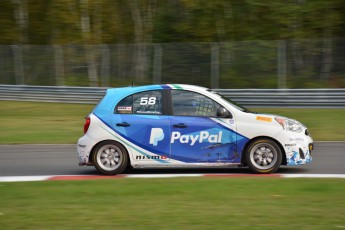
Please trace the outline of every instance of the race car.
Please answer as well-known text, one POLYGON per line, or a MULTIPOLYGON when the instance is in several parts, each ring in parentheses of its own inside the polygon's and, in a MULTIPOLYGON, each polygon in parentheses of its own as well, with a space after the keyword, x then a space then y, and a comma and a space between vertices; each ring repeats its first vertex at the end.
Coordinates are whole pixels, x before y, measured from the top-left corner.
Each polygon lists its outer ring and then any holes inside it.
POLYGON ((197 86, 181 84, 164 84, 160 85, 134 86, 108 89, 105 95, 93 110, 86 118, 84 128, 84 135, 78 140, 77 147, 79 165, 93 165, 101 173, 107 175, 121 174, 127 167, 142 168, 173 167, 177 168, 186 167, 213 167, 246 166, 254 173, 274 173, 282 165, 301 165, 311 162, 312 158, 313 142, 308 130, 304 125, 295 120, 280 116, 253 112, 207 88, 197 86))

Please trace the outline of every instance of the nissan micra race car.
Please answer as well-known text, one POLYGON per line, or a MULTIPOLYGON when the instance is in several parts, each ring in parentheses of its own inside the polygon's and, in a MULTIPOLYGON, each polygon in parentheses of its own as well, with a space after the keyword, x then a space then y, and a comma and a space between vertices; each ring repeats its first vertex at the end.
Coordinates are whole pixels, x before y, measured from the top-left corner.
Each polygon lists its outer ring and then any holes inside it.
POLYGON ((197 86, 168 84, 166 85, 156 85, 108 89, 104 97, 87 117, 84 127, 84 136, 79 139, 77 146, 79 158, 79 165, 94 165, 100 173, 108 175, 120 174, 129 166, 136 168, 171 167, 211 167, 248 166, 251 171, 257 173, 273 173, 282 165, 302 165, 312 161, 311 152, 313 148, 313 141, 306 127, 295 120, 275 115, 255 113, 225 98, 209 89, 197 86))

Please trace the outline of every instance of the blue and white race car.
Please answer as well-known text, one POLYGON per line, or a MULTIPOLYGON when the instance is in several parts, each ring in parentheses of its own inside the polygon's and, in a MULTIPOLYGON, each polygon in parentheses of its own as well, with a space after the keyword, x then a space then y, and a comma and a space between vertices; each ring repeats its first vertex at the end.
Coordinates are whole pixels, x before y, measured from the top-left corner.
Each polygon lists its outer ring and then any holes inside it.
POLYGON ((108 89, 106 94, 86 119, 84 130, 85 135, 79 139, 77 146, 79 158, 79 165, 93 165, 103 174, 110 175, 122 173, 129 166, 136 168, 171 167, 209 167, 248 166, 254 173, 273 173, 282 165, 300 165, 312 162, 311 151, 313 147, 313 141, 306 127, 295 120, 279 116, 252 112, 237 104, 206 88, 189 85, 165 84, 167 85, 156 85, 108 89))

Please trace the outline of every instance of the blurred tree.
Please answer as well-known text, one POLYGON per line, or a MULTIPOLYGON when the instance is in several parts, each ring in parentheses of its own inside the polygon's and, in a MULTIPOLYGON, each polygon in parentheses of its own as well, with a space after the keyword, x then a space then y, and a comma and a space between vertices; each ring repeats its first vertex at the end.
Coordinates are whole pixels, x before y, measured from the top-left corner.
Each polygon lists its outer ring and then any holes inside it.
MULTIPOLYGON (((90 44, 94 44, 96 39, 93 35, 95 32, 90 30, 92 27, 90 15, 90 7, 89 0, 79 0, 80 8, 80 12, 81 32, 84 44, 84 48, 88 65, 88 73, 90 85, 95 87, 98 86, 98 76, 97 72, 96 55, 96 47, 90 44)), ((92 24, 95 26, 96 22, 92 24)))
POLYGON ((40 22, 46 25, 40 25, 43 26, 48 27, 49 35, 47 42, 47 44, 77 44, 82 42, 82 37, 80 21, 80 6, 78 1, 64 0, 52 0, 48 1, 44 0, 45 4, 41 4, 41 7, 46 7, 40 10, 47 13, 45 19, 40 22))
MULTIPOLYGON (((128 76, 136 78, 140 81, 147 77, 150 71, 149 64, 152 57, 151 43, 202 42, 211 42, 215 44, 224 42, 258 40, 287 40, 285 44, 287 59, 287 74, 295 77, 308 76, 321 82, 329 81, 334 71, 333 60, 341 52, 334 49, 335 37, 345 37, 345 5, 344 0, 294 0, 288 1, 280 0, 272 1, 250 0, 216 0, 212 1, 196 0, 168 0, 164 1, 150 0, 4 0, 0 2, 0 44, 13 45, 12 50, 15 68, 16 81, 19 85, 25 83, 23 79, 23 66, 21 45, 53 45, 55 61, 56 84, 65 84, 64 76, 69 70, 64 61, 64 57, 69 51, 65 48, 70 44, 83 44, 85 56, 75 57, 75 63, 87 62, 88 82, 92 85, 101 85, 112 70, 102 67, 105 63, 109 63, 113 53, 109 45, 99 47, 93 45, 104 44, 117 44, 115 49, 116 71, 117 76, 128 76), (320 39, 312 44, 306 39, 320 39)), ((210 48, 204 48, 194 56, 184 56, 185 60, 195 58, 195 62, 201 62, 208 59, 206 54, 210 48)), ((238 54, 229 48, 222 52, 223 57, 228 58, 238 54)), ((260 52, 251 53, 251 59, 260 61, 260 52)), ((170 62, 177 60, 182 56, 177 54, 169 57, 170 62)), ((267 53, 273 57, 277 54, 271 50, 267 53)))
POLYGON ((18 34, 18 41, 20 44, 24 44, 28 42, 28 25, 29 17, 27 0, 12 0, 13 3, 15 7, 14 6, 14 10, 15 18, 16 22, 19 33, 18 34))
POLYGON ((134 74, 135 77, 141 80, 145 77, 145 74, 148 68, 149 51, 148 44, 152 42, 152 36, 153 26, 155 18, 157 7, 157 0, 132 0, 127 2, 131 11, 131 15, 134 26, 133 27, 134 43, 133 62, 135 71, 134 74))
POLYGON ((1 45, 8 44, 17 44, 20 42, 17 37, 18 37, 18 30, 19 28, 17 22, 16 24, 16 20, 18 9, 17 11, 18 6, 11 1, 1 1, 0 4, 0 35, 1 33, 0 39, 0 43, 1 45))
POLYGON ((169 0, 165 1, 149 0, 120 0, 116 1, 106 0, 5 0, 0 2, 0 29, 2 33, 0 44, 62 44, 79 43, 85 40, 85 34, 88 34, 88 43, 96 44, 105 43, 140 43, 161 42, 216 42, 246 40, 268 40, 337 37, 345 36, 345 5, 343 0, 303 0, 285 1, 281 0, 273 1, 247 0, 216 0, 212 1, 194 0, 169 0))

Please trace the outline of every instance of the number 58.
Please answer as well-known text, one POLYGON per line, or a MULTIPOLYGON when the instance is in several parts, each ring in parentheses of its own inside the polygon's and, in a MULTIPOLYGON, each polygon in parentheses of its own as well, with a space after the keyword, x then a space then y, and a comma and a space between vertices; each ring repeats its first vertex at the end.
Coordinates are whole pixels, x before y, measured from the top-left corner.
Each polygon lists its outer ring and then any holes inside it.
POLYGON ((140 101, 140 105, 154 105, 156 102, 156 97, 142 97, 140 101))

